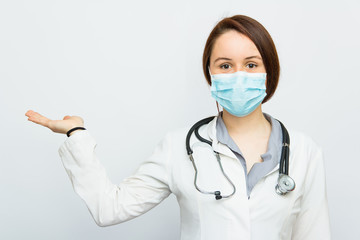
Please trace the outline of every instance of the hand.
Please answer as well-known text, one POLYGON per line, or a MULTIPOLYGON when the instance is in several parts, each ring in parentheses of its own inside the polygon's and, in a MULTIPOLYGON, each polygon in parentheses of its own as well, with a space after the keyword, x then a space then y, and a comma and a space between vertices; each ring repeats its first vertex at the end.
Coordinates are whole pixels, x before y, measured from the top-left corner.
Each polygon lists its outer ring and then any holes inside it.
MULTIPOLYGON (((78 116, 70 116, 66 115, 63 119, 64 120, 53 120, 49 119, 42 115, 32 110, 28 110, 25 114, 28 118, 28 120, 48 128, 54 132, 59 133, 65 134, 71 129, 75 127, 82 127, 84 126, 84 122, 82 118, 78 116)), ((79 130, 74 130, 70 135, 75 132, 79 130)))

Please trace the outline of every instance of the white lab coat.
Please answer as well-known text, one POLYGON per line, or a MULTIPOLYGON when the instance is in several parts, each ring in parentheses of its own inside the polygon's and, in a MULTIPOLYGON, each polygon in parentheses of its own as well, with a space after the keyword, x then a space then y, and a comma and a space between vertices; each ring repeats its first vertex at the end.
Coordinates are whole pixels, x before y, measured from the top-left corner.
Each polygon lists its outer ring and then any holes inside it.
MULTIPOLYGON (((112 183, 109 179, 104 168, 95 154, 96 141, 87 130, 77 132, 65 140, 59 149, 61 159, 75 191, 85 202, 96 223, 100 226, 107 226, 117 224, 129 220, 146 212, 158 204, 173 192, 179 203, 181 214, 181 240, 236 240, 240 239, 251 240, 277 240, 281 239, 312 240, 325 240, 330 239, 330 228, 323 156, 321 148, 309 137, 295 130, 288 130, 291 141, 290 147, 289 174, 294 180, 296 184, 295 190, 284 196, 279 196, 275 191, 278 175, 278 165, 253 187, 249 200, 246 191, 246 184, 243 167, 231 150, 216 139, 216 116, 210 123, 201 127, 199 131, 202 136, 213 141, 212 145, 214 150, 220 153, 222 164, 225 172, 234 183, 236 187, 236 194, 230 198, 215 200, 214 195, 206 195, 198 192, 194 186, 194 169, 187 155, 185 147, 185 139, 189 128, 183 128, 168 132, 164 138, 157 146, 152 155, 140 165, 135 174, 125 179, 117 185, 112 183)), ((197 183, 200 188, 206 191, 220 190, 224 196, 232 192, 232 187, 223 176, 210 148, 194 145, 194 156, 199 172, 197 183)), ((194 134, 190 143, 198 142, 194 134)))

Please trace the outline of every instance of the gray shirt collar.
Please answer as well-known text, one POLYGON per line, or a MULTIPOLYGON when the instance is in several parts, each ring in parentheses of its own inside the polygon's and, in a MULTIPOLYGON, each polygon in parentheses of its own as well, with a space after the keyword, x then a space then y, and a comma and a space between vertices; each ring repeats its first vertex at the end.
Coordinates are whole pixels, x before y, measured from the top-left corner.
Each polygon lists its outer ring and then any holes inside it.
MULTIPOLYGON (((280 160, 281 149, 282 139, 282 135, 281 126, 279 122, 269 114, 263 112, 264 117, 271 123, 272 127, 267 149, 267 150, 264 154, 260 155, 264 162, 268 161, 272 161, 276 165, 280 160)), ((233 140, 230 136, 222 118, 222 112, 220 112, 217 119, 216 126, 216 134, 218 141, 226 145, 234 152, 239 154, 243 157, 241 151, 233 140)))

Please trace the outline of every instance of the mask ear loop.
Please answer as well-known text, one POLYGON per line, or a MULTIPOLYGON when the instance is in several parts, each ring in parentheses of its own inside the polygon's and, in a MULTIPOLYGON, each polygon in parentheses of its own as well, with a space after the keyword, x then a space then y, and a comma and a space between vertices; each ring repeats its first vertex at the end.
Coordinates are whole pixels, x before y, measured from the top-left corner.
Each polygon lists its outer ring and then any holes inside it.
POLYGON ((219 116, 220 114, 220 112, 218 102, 216 100, 217 109, 219 116))

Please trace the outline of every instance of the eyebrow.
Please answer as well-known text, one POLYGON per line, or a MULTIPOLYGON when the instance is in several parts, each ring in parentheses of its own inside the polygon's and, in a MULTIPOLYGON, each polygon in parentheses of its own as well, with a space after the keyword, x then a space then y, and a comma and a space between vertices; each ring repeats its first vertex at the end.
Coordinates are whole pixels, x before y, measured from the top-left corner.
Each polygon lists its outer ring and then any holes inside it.
POLYGON ((245 58, 246 60, 249 59, 253 58, 257 58, 261 60, 263 59, 259 56, 257 55, 253 55, 255 56, 250 56, 245 58))
MULTIPOLYGON (((250 56, 245 58, 245 60, 247 60, 253 58, 257 58, 261 60, 263 59, 259 56, 257 55, 253 55, 255 56, 250 56)), ((214 62, 215 63, 219 60, 231 60, 233 59, 222 57, 217 58, 214 62)))

